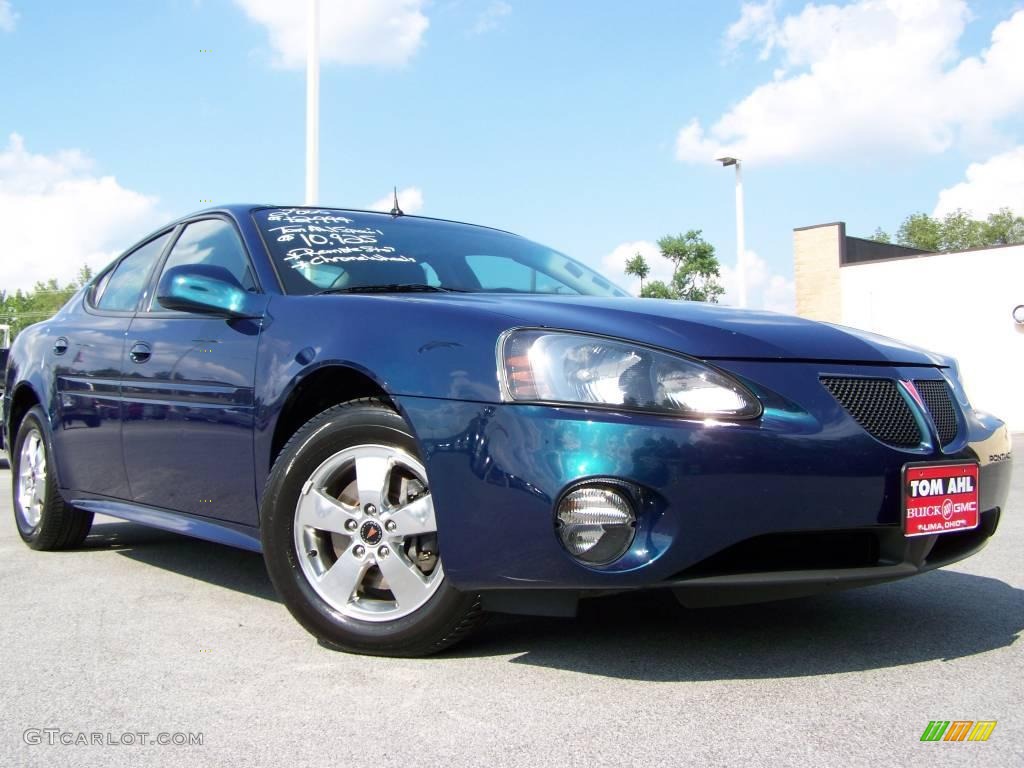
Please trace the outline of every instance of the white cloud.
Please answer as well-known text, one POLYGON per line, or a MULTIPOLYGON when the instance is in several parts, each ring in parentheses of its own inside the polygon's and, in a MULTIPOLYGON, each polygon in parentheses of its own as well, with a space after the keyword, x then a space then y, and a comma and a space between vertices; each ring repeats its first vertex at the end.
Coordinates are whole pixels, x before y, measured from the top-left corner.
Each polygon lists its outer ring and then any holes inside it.
MULTIPOLYGON (((414 214, 419 212, 423 209, 424 201, 422 190, 417 187, 408 187, 398 191, 399 208, 406 214, 414 214)), ((367 210, 387 212, 391 211, 394 205, 394 197, 393 193, 385 196, 368 205, 367 210)))
POLYGON ((111 176, 99 176, 94 173, 92 161, 79 150, 63 150, 50 155, 32 154, 25 148, 23 137, 11 133, 6 147, 0 150, 0 229, 4 234, 4 256, 0 263, 0 289, 9 291, 31 287, 36 281, 57 278, 62 285, 74 278, 83 264, 99 269, 129 245, 159 223, 156 209, 157 199, 123 187, 111 176))
POLYGON ((14 29, 18 18, 18 14, 14 12, 9 0, 0 0, 0 30, 11 33, 14 29))
POLYGON ((1009 208, 1019 215, 1024 215, 1024 144, 1012 150, 995 156, 984 162, 970 164, 965 172, 966 180, 941 191, 933 215, 939 217, 959 208, 969 212, 976 218, 982 218, 1005 207, 1009 208))
MULTIPOLYGON (((351 65, 403 66, 418 51, 429 22, 423 10, 427 0, 330 0, 320 4, 320 53, 322 62, 351 65)), ((280 0, 235 0, 250 19, 266 27, 275 56, 275 64, 284 68, 301 68, 305 66, 307 27, 306 2, 291 3, 280 0)))
POLYGON ((733 50, 742 43, 749 40, 753 40, 761 43, 762 49, 759 57, 764 60, 769 56, 774 46, 778 28, 775 17, 777 4, 777 0, 767 0, 763 2, 747 2, 742 5, 740 18, 729 27, 725 35, 725 42, 728 49, 733 50))
POLYGON ((942 152, 962 137, 976 143, 994 134, 1000 122, 1024 112, 1024 9, 992 29, 990 46, 978 56, 961 57, 956 49, 970 15, 965 0, 860 0, 843 6, 807 4, 800 12, 778 20, 772 2, 744 5, 739 19, 724 35, 727 48, 750 42, 760 45, 762 55, 782 58, 770 81, 758 86, 706 129, 695 117, 680 130, 675 146, 678 159, 689 162, 706 162, 723 153, 760 163, 860 153, 942 152))
POLYGON ((470 31, 471 34, 478 35, 494 30, 499 26, 503 18, 511 14, 512 6, 502 0, 493 0, 479 15, 474 25, 470 31))
MULTIPOLYGON (((795 286, 793 280, 772 272, 763 258, 754 251, 747 249, 743 264, 743 271, 746 281, 747 308, 760 309, 789 314, 795 314, 795 286)), ((721 282, 726 291, 719 300, 722 304, 738 306, 737 266, 735 262, 721 265, 721 282)))

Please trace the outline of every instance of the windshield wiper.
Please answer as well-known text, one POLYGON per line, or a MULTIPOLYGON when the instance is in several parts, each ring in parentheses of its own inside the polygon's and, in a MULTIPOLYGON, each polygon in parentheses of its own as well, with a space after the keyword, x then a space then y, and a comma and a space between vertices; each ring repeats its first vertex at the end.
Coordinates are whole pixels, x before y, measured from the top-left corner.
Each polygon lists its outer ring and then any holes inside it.
POLYGON ((417 292, 465 292, 458 289, 415 283, 395 283, 393 284, 383 284, 329 288, 318 291, 312 295, 351 293, 394 293, 417 292))

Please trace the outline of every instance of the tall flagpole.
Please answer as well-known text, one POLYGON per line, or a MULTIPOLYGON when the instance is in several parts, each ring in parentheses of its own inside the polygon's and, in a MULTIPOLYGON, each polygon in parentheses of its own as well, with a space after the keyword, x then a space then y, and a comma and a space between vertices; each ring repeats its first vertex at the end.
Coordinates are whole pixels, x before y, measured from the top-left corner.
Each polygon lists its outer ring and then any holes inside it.
POLYGON ((319 0, 308 0, 307 15, 306 134, 305 205, 310 206, 317 205, 319 194, 319 176, 318 172, 319 154, 319 0))

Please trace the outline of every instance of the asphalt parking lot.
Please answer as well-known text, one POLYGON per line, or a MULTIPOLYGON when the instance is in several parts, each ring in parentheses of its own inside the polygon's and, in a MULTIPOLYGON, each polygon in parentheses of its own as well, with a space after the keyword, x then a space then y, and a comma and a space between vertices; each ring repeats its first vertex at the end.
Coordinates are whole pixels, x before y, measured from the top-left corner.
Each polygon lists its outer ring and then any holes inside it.
POLYGON ((1018 639, 1024 623, 1024 470, 1017 470, 1009 507, 994 542, 971 561, 908 581, 822 597, 757 606, 683 612, 666 594, 592 601, 577 620, 495 617, 469 642, 442 656, 425 660, 391 660, 338 654, 318 646, 277 601, 259 556, 99 517, 83 550, 58 553, 31 552, 18 538, 11 511, 9 470, 0 474, 0 765, 140 765, 535 766, 826 765, 845 766, 1024 765, 1024 649, 1018 639), (929 720, 998 720, 988 742, 919 742, 929 720), (202 733, 202 745, 109 744, 60 744, 82 732, 118 742, 127 733, 202 733), (72 737, 48 736, 28 729, 56 729, 72 737))

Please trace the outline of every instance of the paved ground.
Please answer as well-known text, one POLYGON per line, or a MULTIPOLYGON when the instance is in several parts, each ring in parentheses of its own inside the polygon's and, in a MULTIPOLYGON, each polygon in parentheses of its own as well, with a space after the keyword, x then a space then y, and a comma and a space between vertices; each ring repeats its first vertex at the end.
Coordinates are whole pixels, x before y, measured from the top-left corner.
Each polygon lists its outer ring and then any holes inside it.
POLYGON ((325 650, 304 633, 275 598, 259 556, 110 520, 99 521, 82 551, 37 554, 22 545, 13 526, 6 469, 0 481, 0 765, 141 765, 530 766, 832 765, 842 766, 1024 765, 1024 647, 1017 641, 1024 623, 1024 470, 1017 473, 1009 513, 990 548, 964 564, 908 581, 839 595, 752 607, 683 612, 659 596, 593 602, 576 621, 497 617, 472 641, 444 657, 410 662, 349 656, 325 650), (203 732, 203 746, 70 746, 24 743, 28 728, 110 733, 203 732), (920 743, 919 736, 932 719, 997 719, 998 725, 987 743, 920 743))

